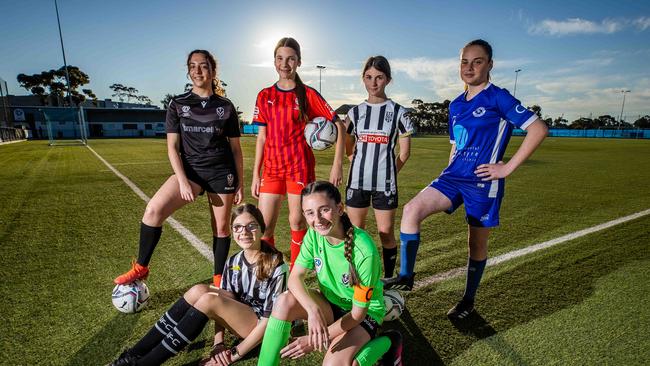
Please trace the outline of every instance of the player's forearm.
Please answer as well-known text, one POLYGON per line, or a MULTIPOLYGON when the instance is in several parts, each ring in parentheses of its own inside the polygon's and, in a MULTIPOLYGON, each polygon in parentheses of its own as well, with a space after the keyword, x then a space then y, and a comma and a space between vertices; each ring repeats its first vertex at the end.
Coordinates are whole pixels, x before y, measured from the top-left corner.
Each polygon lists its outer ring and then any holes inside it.
POLYGON ((259 134, 256 140, 256 147, 254 164, 253 173, 253 177, 259 177, 263 158, 265 141, 267 136, 259 134))
POLYGON ((359 325, 365 318, 367 313, 367 309, 362 308, 353 306, 352 310, 336 321, 328 326, 328 333, 331 340, 348 331, 359 325))
POLYGON ((246 354, 258 345, 262 341, 266 327, 268 322, 268 318, 261 318, 253 330, 249 334, 237 347, 238 352, 240 356, 244 356, 246 354))
POLYGON ((513 172, 530 157, 539 146, 548 134, 548 129, 543 121, 539 118, 529 125, 527 130, 527 134, 518 150, 506 164, 508 168, 509 173, 513 172))
POLYGON ((167 149, 169 161, 176 176, 179 181, 186 180, 187 179, 180 156, 179 147, 178 137, 172 138, 168 135, 168 139, 171 139, 168 142, 168 149, 167 149))
POLYGON ((336 119, 335 124, 337 128, 337 138, 335 154, 333 166, 337 166, 342 168, 343 158, 345 154, 346 146, 346 136, 345 127, 343 123, 340 119, 336 119))

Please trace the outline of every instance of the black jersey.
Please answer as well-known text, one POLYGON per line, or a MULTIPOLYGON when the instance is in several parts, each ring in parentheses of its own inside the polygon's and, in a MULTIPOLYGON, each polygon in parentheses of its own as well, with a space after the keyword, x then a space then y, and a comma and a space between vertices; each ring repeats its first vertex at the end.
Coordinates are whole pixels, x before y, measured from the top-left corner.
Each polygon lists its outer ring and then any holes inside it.
POLYGON ((234 167, 234 160, 228 137, 240 137, 239 122, 236 110, 232 103, 226 98, 215 95, 205 98, 199 96, 190 91, 173 98, 168 107, 166 118, 166 133, 180 133, 181 144, 180 151, 183 161, 197 168, 211 168, 234 167))
POLYGON ((287 290, 288 266, 282 261, 276 266, 270 278, 263 281, 257 280, 257 265, 249 263, 246 259, 243 250, 229 257, 225 265, 221 285, 222 289, 232 292, 238 300, 252 307, 258 317, 270 317, 274 302, 281 293, 287 290))

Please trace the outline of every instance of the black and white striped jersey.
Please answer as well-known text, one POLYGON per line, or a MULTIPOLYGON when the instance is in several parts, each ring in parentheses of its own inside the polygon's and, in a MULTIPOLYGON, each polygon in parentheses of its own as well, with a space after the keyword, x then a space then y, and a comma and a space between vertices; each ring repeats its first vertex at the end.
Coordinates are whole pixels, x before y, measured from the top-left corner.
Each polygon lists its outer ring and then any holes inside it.
POLYGON ((362 103, 350 109, 347 116, 349 120, 347 127, 347 133, 353 135, 356 141, 354 153, 350 168, 347 188, 391 192, 395 193, 397 189, 395 148, 398 137, 404 137, 409 135, 414 131, 406 109, 393 101, 389 99, 381 104, 362 103))
POLYGON ((258 317, 270 317, 274 302, 281 293, 287 290, 288 270, 288 266, 282 261, 276 266, 271 277, 263 281, 259 281, 256 274, 257 268, 256 264, 251 264, 246 260, 243 250, 228 258, 225 266, 221 284, 221 288, 233 293, 238 300, 252 307, 258 317))

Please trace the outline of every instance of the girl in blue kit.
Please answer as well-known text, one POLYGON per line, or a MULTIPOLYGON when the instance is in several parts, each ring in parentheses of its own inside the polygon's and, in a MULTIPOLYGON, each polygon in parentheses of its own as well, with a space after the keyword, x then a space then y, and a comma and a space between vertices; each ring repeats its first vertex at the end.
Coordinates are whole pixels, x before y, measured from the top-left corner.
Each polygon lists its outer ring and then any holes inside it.
POLYGON ((469 42, 461 51, 460 76, 466 85, 466 90, 449 105, 449 129, 451 148, 449 164, 437 178, 404 206, 401 224, 401 266, 399 276, 385 280, 385 288, 411 290, 414 282, 414 264, 420 241, 420 225, 423 220, 434 213, 442 212, 451 213, 464 203, 469 232, 468 239, 469 254, 466 285, 463 299, 446 314, 452 319, 463 319, 473 311, 475 295, 480 282, 487 259, 487 246, 490 229, 499 225, 499 209, 504 193, 504 178, 513 173, 538 147, 547 135, 547 127, 535 114, 524 107, 509 92, 490 83, 490 72, 493 66, 492 49, 488 42, 479 39, 469 42), (514 127, 526 130, 527 134, 519 148, 508 162, 504 163, 502 159, 514 127))

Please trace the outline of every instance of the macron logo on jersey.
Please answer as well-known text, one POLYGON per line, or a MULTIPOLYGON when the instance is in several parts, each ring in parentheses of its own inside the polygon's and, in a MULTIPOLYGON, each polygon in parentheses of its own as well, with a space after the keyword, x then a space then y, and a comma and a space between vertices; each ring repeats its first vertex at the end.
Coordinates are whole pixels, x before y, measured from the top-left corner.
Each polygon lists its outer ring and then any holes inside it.
POLYGON ((478 118, 479 117, 483 116, 486 112, 486 109, 483 107, 478 107, 477 109, 472 112, 473 116, 478 118))

